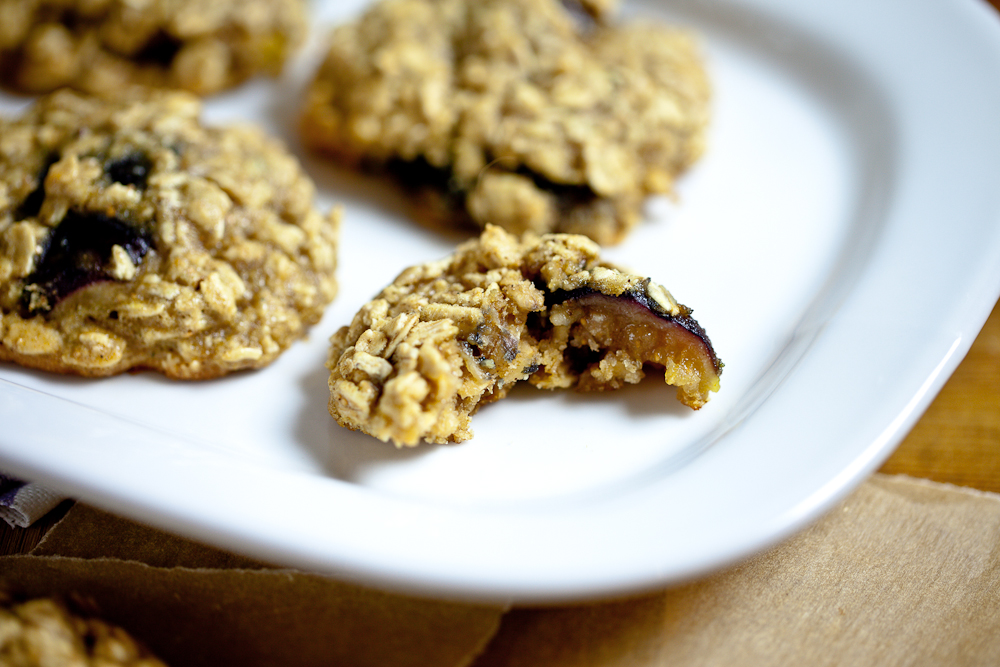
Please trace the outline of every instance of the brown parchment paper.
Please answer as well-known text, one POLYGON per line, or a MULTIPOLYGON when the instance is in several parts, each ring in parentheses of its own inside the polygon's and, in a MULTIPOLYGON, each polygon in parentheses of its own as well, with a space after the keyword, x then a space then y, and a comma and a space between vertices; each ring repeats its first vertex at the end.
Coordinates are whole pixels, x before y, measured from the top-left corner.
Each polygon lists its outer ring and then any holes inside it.
POLYGON ((460 604, 394 594, 337 581, 324 576, 284 569, 177 537, 78 503, 51 529, 30 555, 0 558, 0 591, 17 598, 54 597, 67 601, 76 609, 123 627, 171 666, 282 666, 333 665, 349 667, 463 667, 470 664, 497 631, 503 611, 501 607, 460 604))
POLYGON ((76 596, 148 644, 170 665, 335 665, 515 667, 805 665, 1000 665, 1000 496, 907 478, 876 475, 824 518, 791 540, 734 568, 686 585, 627 599, 543 608, 502 609, 412 598, 350 585, 320 576, 277 568, 156 531, 80 504, 73 508, 30 556, 0 558, 0 584, 34 595, 76 596))
POLYGON ((35 556, 64 556, 88 559, 103 558, 135 561, 157 567, 213 568, 218 569, 263 569, 275 567, 263 562, 206 545, 161 531, 100 510, 88 505, 76 503, 67 515, 47 532, 42 540, 30 553, 35 556))
POLYGON ((876 475, 822 521, 787 543, 740 566, 686 586, 633 599, 608 603, 548 609, 515 609, 505 617, 500 632, 476 667, 661 666, 807 665, 811 666, 1000 665, 1000 496, 906 478, 876 475))
POLYGON ((434 667, 467 665, 495 632, 501 613, 499 609, 407 598, 340 583, 324 577, 286 570, 225 570, 152 567, 132 561, 56 557, 12 556, 0 561, 0 581, 13 594, 32 597, 58 596, 125 629, 171 666, 269 665, 274 666, 322 665, 434 667))

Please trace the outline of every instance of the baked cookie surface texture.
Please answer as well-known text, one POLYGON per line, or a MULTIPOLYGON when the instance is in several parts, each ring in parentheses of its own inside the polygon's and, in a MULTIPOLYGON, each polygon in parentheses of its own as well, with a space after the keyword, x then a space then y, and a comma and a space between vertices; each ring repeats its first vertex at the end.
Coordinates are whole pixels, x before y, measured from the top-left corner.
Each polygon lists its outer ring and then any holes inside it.
POLYGON ((110 103, 64 90, 39 100, 19 118, 0 121, 0 359, 35 368, 87 376, 108 376, 130 369, 153 369, 175 378, 203 379, 268 364, 317 321, 336 292, 335 272, 339 212, 323 217, 313 207, 314 185, 282 145, 250 126, 208 127, 199 123, 200 100, 184 92, 154 92, 129 101, 110 103))
POLYGON ((676 386, 679 401, 694 409, 700 408, 718 388, 722 366, 704 330, 668 292, 649 280, 623 272, 600 261, 597 244, 582 235, 555 234, 515 236, 489 224, 479 239, 467 241, 446 259, 408 268, 331 338, 329 413, 343 426, 369 434, 381 440, 412 447, 422 440, 438 443, 458 442, 471 438, 470 417, 480 406, 505 396, 516 382, 526 380, 540 388, 612 389, 640 381, 650 368, 659 368, 668 384, 676 386))
POLYGON ((295 48, 303 41, 306 29, 305 0, 61 0, 0 0, 0 79, 8 88, 31 93, 49 92, 67 85, 92 93, 111 95, 132 84, 183 89, 202 95, 224 90, 256 75, 276 75, 295 48))
POLYGON ((581 11, 571 12, 558 0, 382 0, 355 22, 338 28, 331 37, 329 51, 307 92, 301 125, 304 144, 350 165, 390 172, 412 193, 416 216, 430 222, 496 224, 512 232, 561 232, 583 234, 602 244, 618 243, 641 218, 644 199, 650 194, 671 192, 674 179, 703 153, 710 103, 709 83, 695 38, 690 33, 649 22, 613 25, 603 20, 614 4, 605 0, 585 2, 581 11))
POLYGON ((85 617, 71 612, 63 605, 47 597, 0 606, 0 664, 13 667, 166 667, 163 663, 122 629, 99 619, 85 617))

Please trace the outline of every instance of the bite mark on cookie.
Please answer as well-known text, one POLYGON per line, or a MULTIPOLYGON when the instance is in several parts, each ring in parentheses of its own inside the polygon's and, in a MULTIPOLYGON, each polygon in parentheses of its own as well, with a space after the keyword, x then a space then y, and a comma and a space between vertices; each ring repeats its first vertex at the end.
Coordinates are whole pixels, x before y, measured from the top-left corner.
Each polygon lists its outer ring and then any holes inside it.
POLYGON ((679 401, 696 410, 718 389, 722 365, 705 331, 665 289, 646 278, 628 274, 599 260, 599 247, 584 236, 561 234, 515 236, 489 225, 478 239, 465 243, 446 259, 408 268, 331 338, 329 412, 341 425, 405 447, 422 442, 460 442, 471 437, 470 418, 481 406, 505 396, 517 382, 527 381, 542 389, 612 390, 641 380, 653 368, 662 373, 666 383, 676 387, 679 401))

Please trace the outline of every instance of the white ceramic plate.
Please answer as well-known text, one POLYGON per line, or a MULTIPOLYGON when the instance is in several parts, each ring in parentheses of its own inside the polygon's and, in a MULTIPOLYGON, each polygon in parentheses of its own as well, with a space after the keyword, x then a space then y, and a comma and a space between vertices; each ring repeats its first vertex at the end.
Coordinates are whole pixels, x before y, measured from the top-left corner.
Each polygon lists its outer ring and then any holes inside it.
MULTIPOLYGON (((319 206, 345 203, 339 298, 310 337, 263 371, 200 384, 173 383, 147 373, 95 382, 0 367, 0 466, 115 511, 219 546, 367 584, 424 594, 493 601, 555 601, 643 590, 703 573, 768 546, 811 521, 875 469, 912 425, 968 349, 1000 292, 1000 25, 986 4, 971 0, 802 3, 797 0, 677 1, 628 4, 627 14, 667 19, 702 32, 717 96, 708 154, 679 184, 679 198, 650 202, 648 222, 606 256, 664 283, 705 325, 726 365, 720 393, 701 412, 686 411, 659 380, 597 397, 523 389, 478 413, 471 442, 402 451, 338 427, 326 413, 325 339, 404 266, 447 254, 452 243, 409 223, 394 191, 303 156, 319 187, 319 206)), ((279 82, 259 82, 209 102, 205 117, 213 123, 239 118, 259 121, 300 152, 292 129, 298 90, 317 62, 313 48, 279 82)), ((317 5, 316 33, 358 11, 360 3, 317 5)), ((25 103, 6 96, 8 112, 25 103)))

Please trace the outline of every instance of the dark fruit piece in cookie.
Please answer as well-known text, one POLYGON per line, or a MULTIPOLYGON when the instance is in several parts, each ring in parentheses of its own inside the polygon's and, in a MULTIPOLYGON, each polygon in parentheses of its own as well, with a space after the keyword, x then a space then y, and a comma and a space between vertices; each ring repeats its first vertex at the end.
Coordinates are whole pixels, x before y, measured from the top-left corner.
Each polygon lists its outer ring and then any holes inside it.
POLYGON ((399 445, 416 445, 421 441, 458 442, 471 438, 470 416, 484 404, 505 396, 516 383, 525 379, 540 388, 612 389, 640 381, 648 371, 663 372, 666 383, 676 386, 679 401, 698 410, 718 388, 722 366, 705 331, 667 291, 645 278, 625 273, 599 260, 597 245, 584 236, 561 234, 515 236, 489 225, 479 239, 462 244, 453 255, 442 260, 408 268, 331 338, 329 412, 342 425, 399 445))
POLYGON ((134 60, 138 63, 157 65, 168 69, 183 46, 183 42, 161 29, 157 31, 135 55, 134 60))
POLYGON ((22 219, 37 216, 45 199, 45 193, 44 182, 51 166, 58 160, 58 156, 50 155, 46 159, 37 177, 37 185, 24 199, 15 211, 15 218, 22 219))
MULTIPOLYGON (((576 356, 578 365, 585 366, 595 357, 595 348, 604 359, 613 359, 620 353, 623 361, 617 363, 632 363, 637 368, 649 365, 664 368, 665 382, 678 387, 678 400, 695 409, 705 404, 710 391, 717 391, 722 366, 704 329, 692 318, 690 309, 675 302, 666 290, 647 279, 615 296, 587 287, 552 295, 549 311, 549 321, 554 324, 571 326, 578 341, 576 348, 568 348, 566 354, 572 360, 576 356)), ((579 387, 583 389, 617 388, 630 379, 615 376, 611 368, 601 369, 598 361, 598 371, 580 373, 579 387)))
POLYGON ((141 189, 145 188, 152 165, 148 156, 138 152, 131 152, 105 165, 105 171, 112 181, 125 185, 133 185, 141 189))
POLYGON ((34 272, 27 277, 21 301, 21 315, 25 318, 49 312, 63 299, 77 290, 99 281, 112 280, 127 280, 134 276, 136 268, 154 244, 150 231, 98 213, 81 214, 70 210, 52 234, 34 272))

